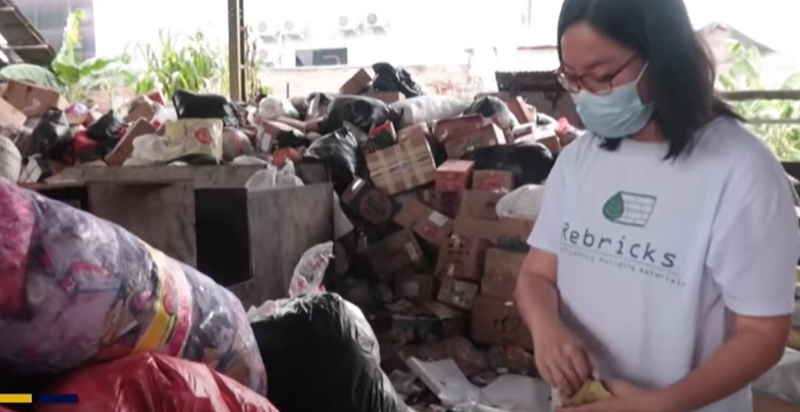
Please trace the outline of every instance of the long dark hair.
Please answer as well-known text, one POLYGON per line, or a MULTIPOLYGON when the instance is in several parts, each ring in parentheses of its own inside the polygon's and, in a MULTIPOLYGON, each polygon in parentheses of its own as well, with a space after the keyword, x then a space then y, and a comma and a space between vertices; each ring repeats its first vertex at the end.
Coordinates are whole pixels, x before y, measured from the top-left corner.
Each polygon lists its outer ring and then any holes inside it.
MULTIPOLYGON (((655 104, 655 122, 670 145, 665 159, 674 159, 690 150, 694 133, 710 120, 719 116, 727 116, 742 120, 733 110, 714 94, 715 67, 708 46, 693 29, 683 0, 565 0, 562 6, 557 29, 559 58, 561 59, 561 39, 565 31, 578 22, 586 22, 599 32, 636 51, 648 62, 648 86, 655 104)), ((600 146, 612 151, 619 147, 620 140, 605 139, 600 146)))

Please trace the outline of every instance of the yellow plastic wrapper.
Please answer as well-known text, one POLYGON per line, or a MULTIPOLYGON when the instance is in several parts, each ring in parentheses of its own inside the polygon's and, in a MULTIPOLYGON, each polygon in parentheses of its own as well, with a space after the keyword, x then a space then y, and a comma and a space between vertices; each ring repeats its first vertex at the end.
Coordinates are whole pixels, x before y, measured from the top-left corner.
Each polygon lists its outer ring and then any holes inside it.
POLYGON ((218 119, 182 119, 166 122, 164 135, 167 146, 162 161, 170 161, 183 156, 192 155, 206 155, 218 160, 222 159, 223 149, 223 121, 218 119))
POLYGON ((596 380, 589 380, 580 389, 567 399, 562 399, 558 406, 565 407, 575 407, 599 401, 607 398, 611 396, 611 393, 606 389, 602 383, 596 380))

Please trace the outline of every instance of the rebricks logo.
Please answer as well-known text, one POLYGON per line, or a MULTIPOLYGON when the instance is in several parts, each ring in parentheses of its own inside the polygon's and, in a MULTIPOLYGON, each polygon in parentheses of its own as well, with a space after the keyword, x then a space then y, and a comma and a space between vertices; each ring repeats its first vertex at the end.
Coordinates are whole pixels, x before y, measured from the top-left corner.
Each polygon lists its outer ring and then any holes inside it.
POLYGON ((562 229, 562 240, 565 244, 584 249, 588 251, 608 256, 615 256, 621 259, 638 262, 650 266, 655 266, 670 270, 675 267, 677 257, 675 253, 660 249, 648 241, 631 241, 624 236, 616 237, 603 236, 594 232, 589 228, 576 228, 565 222, 562 229))

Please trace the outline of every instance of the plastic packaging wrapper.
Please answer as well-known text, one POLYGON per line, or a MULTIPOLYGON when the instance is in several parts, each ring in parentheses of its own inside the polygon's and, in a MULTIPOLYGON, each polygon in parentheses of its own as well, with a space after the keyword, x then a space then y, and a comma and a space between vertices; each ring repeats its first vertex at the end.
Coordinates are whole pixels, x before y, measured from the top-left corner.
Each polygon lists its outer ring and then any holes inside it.
POLYGON ((353 96, 347 95, 335 98, 331 103, 325 118, 319 125, 319 132, 323 134, 327 134, 339 129, 344 126, 344 122, 348 122, 353 124, 365 133, 368 133, 373 126, 381 125, 387 121, 395 122, 397 115, 394 110, 391 110, 384 102, 370 97, 362 96, 353 96))
POLYGON ((355 138, 351 132, 345 126, 317 140, 305 151, 304 156, 308 158, 317 159, 328 165, 331 172, 331 176, 334 187, 337 193, 343 193, 344 191, 360 173, 364 163, 362 156, 355 138))
POLYGON ((416 124, 433 122, 438 120, 456 117, 469 108, 471 101, 467 99, 447 96, 433 95, 426 95, 393 103, 389 106, 393 111, 397 112, 398 120, 395 125, 398 130, 416 124))
POLYGON ((231 161, 240 156, 249 155, 253 155, 255 151, 252 143, 245 133, 238 129, 227 127, 223 131, 223 140, 222 144, 223 148, 223 153, 222 158, 226 161, 231 161))
POLYGON ((531 184, 522 186, 503 196, 496 204, 495 209, 498 216, 503 217, 524 217, 535 221, 537 219, 542 206, 545 192, 545 186, 539 185, 531 184))
POLYGON ((269 395, 274 405, 283 412, 302 412, 315 411, 338 412, 402 412, 408 410, 395 391, 388 378, 380 369, 378 343, 366 319, 358 308, 337 295, 325 293, 309 295, 287 301, 264 319, 252 324, 262 357, 269 366, 269 395), (298 396, 298 388, 307 388, 312 391, 305 396, 298 396))
POLYGON ((194 269, 164 255, 122 228, 62 203, 0 181, 0 328, 0 366, 10 372, 27 375, 52 375, 142 352, 156 352, 201 362, 261 393, 265 393, 266 374, 242 305, 234 295, 194 269))
POLYGON ((304 252, 294 270, 290 283, 289 295, 293 298, 320 291, 324 291, 323 284, 324 277, 330 261, 333 256, 333 242, 327 242, 322 244, 316 245, 304 252))
POLYGON ((474 170, 500 170, 514 173, 514 182, 517 187, 527 184, 540 184, 545 181, 555 162, 552 153, 544 146, 538 143, 523 142, 518 143, 480 148, 467 153, 463 156, 463 160, 470 160, 475 162, 474 170))
POLYGON ((10 139, 4 136, 0 135, 0 179, 10 183, 15 183, 18 181, 22 167, 22 157, 19 150, 10 139))
POLYGON ((273 96, 269 96, 260 100, 257 116, 262 120, 271 120, 280 117, 289 117, 299 119, 300 115, 289 99, 273 96))
POLYGON ((465 115, 472 114, 479 114, 487 118, 494 118, 497 122, 499 126, 507 130, 513 130, 520 125, 518 120, 508 107, 505 102, 494 96, 487 96, 476 99, 464 113, 465 115))
POLYGON ((378 92, 401 92, 405 97, 410 98, 428 94, 423 86, 417 83, 412 79, 410 74, 404 69, 394 67, 388 63, 375 63, 372 67, 375 74, 372 84, 373 91, 378 92))
POLYGON ((144 353, 121 359, 105 364, 83 369, 58 380, 46 393, 76 394, 80 402, 70 405, 39 405, 35 412, 279 412, 267 399, 228 377, 219 374, 205 365, 157 354, 144 353))
POLYGON ((115 115, 114 111, 109 111, 89 127, 86 131, 87 136, 99 144, 102 148, 104 152, 108 152, 114 149, 118 142, 124 125, 122 119, 115 115))
POLYGON ((61 110, 55 109, 48 109, 42 117, 32 132, 31 139, 30 153, 23 153, 24 155, 41 154, 44 159, 63 160, 69 155, 73 140, 73 135, 69 124, 65 114, 61 110))
POLYGON ((178 90, 172 98, 173 104, 177 114, 177 119, 221 119, 225 126, 238 128, 240 125, 234 104, 226 98, 222 96, 209 94, 196 94, 183 90, 178 90))
POLYGON ((80 162, 89 162, 100 159, 105 155, 108 151, 96 141, 92 139, 88 136, 87 131, 83 126, 78 126, 73 137, 71 160, 76 160, 80 162))
POLYGON ((245 184, 245 188, 249 191, 258 191, 286 187, 295 187, 304 186, 303 182, 296 174, 294 163, 290 161, 280 168, 271 164, 267 164, 265 169, 260 170, 252 175, 245 184))
POLYGON ((217 119, 183 119, 165 124, 164 137, 167 145, 160 161, 168 162, 186 156, 197 155, 216 160, 222 159, 223 151, 223 122, 217 119))

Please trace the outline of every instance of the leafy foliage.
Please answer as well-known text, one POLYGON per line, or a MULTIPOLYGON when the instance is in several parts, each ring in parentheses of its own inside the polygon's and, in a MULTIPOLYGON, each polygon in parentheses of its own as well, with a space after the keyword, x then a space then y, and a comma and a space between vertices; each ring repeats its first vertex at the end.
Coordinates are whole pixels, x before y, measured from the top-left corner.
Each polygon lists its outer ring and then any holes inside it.
MULTIPOLYGON (((725 91, 759 90, 795 90, 800 88, 800 73, 795 73, 778 85, 765 84, 760 73, 759 65, 761 57, 756 48, 749 48, 737 43, 732 45, 733 63, 727 71, 718 75, 718 83, 725 91)), ((800 124, 786 124, 752 123, 752 127, 757 134, 762 137, 777 156, 784 161, 800 161, 800 124)), ((772 100, 752 100, 732 102, 733 108, 746 119, 800 119, 800 101, 772 100)))

